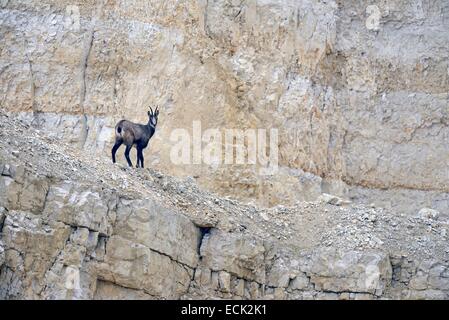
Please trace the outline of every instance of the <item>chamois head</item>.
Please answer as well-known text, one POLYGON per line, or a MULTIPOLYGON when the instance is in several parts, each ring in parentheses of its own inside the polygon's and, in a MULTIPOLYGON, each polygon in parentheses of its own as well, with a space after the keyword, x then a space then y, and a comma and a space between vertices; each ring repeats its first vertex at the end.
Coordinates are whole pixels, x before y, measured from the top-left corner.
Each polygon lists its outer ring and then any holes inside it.
POLYGON ((158 119, 159 110, 157 105, 153 113, 153 110, 150 106, 150 111, 148 111, 149 120, 148 124, 153 127, 156 127, 158 119))

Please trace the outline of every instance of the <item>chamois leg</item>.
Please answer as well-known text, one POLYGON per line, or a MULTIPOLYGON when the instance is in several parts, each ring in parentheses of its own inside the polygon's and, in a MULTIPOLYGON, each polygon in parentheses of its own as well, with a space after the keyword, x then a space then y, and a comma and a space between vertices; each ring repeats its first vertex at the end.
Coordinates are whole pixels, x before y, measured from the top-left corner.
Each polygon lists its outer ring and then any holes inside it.
POLYGON ((132 147, 133 146, 126 146, 125 153, 125 157, 129 166, 132 167, 132 164, 129 154, 132 147))
POLYGON ((115 143, 112 149, 112 159, 113 163, 116 163, 116 156, 115 156, 117 151, 123 142, 122 140, 118 139, 115 142, 115 143))
POLYGON ((137 148, 137 160, 138 158, 137 167, 145 168, 144 167, 144 162, 143 153, 143 149, 141 148, 137 148), (139 159, 140 161, 140 166, 139 163, 139 159))
POLYGON ((140 159, 139 148, 140 147, 136 146, 136 159, 137 163, 136 164, 136 168, 139 168, 140 163, 140 159))

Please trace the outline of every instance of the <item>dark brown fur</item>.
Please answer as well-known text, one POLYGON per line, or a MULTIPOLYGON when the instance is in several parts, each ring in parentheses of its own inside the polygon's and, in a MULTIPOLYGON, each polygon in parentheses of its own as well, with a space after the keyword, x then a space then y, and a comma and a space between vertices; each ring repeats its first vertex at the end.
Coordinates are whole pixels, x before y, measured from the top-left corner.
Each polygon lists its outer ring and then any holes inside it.
POLYGON ((148 124, 139 124, 126 120, 120 120, 115 127, 115 143, 112 149, 112 160, 114 164, 116 161, 115 154, 119 147, 123 144, 126 146, 125 153, 125 157, 129 166, 133 166, 129 156, 129 152, 134 145, 137 150, 137 167, 141 166, 143 168, 144 166, 143 149, 145 149, 155 132, 159 111, 157 106, 154 113, 151 107, 148 113, 149 119, 148 124))

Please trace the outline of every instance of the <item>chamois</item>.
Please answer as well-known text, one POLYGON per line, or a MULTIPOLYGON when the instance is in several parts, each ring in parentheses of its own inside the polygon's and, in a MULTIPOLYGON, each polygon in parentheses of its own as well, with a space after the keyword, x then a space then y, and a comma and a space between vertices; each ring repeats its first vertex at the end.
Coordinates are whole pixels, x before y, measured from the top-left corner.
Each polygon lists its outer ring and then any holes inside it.
POLYGON ((116 161, 115 155, 119 147, 124 143, 126 147, 125 152, 125 157, 129 166, 132 167, 132 163, 129 156, 130 151, 133 146, 135 146, 137 150, 137 163, 136 167, 144 168, 144 164, 143 149, 147 147, 149 141, 155 133, 159 113, 158 106, 157 105, 154 111, 150 106, 150 111, 148 111, 149 120, 147 124, 139 124, 126 120, 120 120, 115 127, 115 143, 112 149, 112 160, 114 164, 116 161))

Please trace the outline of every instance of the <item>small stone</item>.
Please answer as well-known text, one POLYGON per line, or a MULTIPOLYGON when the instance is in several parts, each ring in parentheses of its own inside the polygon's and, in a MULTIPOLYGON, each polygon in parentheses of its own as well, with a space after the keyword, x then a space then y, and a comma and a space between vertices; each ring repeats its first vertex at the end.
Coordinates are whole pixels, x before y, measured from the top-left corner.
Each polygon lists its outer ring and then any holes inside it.
POLYGON ((1 174, 5 176, 9 176, 12 177, 12 174, 10 165, 6 164, 3 167, 3 169, 1 173, 1 174))
POLYGON ((429 208, 423 208, 418 212, 418 216, 422 218, 428 218, 436 220, 439 217, 440 213, 439 211, 429 208))
POLYGON ((349 300, 350 298, 350 294, 348 292, 344 292, 340 294, 339 299, 342 300, 349 300))
POLYGON ((344 205, 352 203, 351 201, 343 199, 334 195, 326 194, 328 193, 324 193, 319 196, 318 200, 322 202, 334 205, 341 206, 339 205, 344 205))
POLYGON ((270 220, 269 219, 269 218, 265 212, 261 211, 260 214, 260 215, 262 218, 263 219, 266 221, 270 220))
POLYGON ((297 277, 292 280, 290 285, 292 290, 301 290, 305 289, 308 285, 309 283, 309 279, 305 275, 301 273, 297 277))

